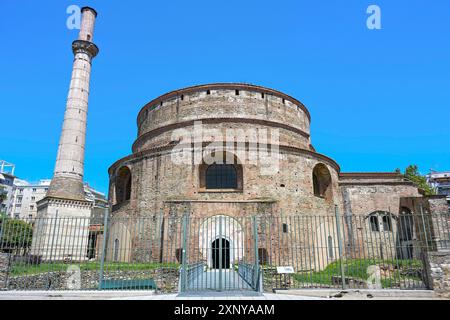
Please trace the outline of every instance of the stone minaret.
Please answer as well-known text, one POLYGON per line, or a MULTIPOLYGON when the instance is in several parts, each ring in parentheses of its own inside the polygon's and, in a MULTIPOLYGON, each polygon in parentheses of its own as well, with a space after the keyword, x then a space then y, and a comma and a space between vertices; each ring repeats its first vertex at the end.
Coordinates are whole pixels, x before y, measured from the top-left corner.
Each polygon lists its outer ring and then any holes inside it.
POLYGON ((98 54, 98 48, 93 42, 94 25, 97 14, 95 10, 85 6, 82 10, 82 20, 78 39, 71 44, 74 55, 72 74, 66 107, 53 178, 46 196, 41 200, 37 202, 37 218, 34 227, 31 252, 42 257, 46 261, 74 260, 79 261, 87 259, 87 254, 90 221, 93 203, 86 199, 83 184, 84 160, 89 88, 90 76, 92 59, 98 54))
POLYGON ((82 21, 78 39, 72 43, 72 48, 74 55, 74 59, 71 79, 63 125, 60 138, 54 174, 47 196, 68 199, 75 199, 84 200, 83 180, 85 145, 86 131, 91 64, 93 59, 98 54, 98 47, 93 43, 94 25, 97 14, 94 9, 87 7, 82 7, 82 21))

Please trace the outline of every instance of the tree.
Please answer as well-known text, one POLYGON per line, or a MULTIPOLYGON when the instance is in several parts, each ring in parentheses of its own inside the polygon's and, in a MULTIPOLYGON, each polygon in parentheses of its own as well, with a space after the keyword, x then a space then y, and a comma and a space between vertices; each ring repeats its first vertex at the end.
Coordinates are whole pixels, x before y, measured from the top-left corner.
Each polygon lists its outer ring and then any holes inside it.
MULTIPOLYGON (((404 177, 414 183, 418 188, 423 190, 425 193, 425 195, 432 195, 436 194, 436 190, 434 189, 429 185, 428 185, 426 177, 420 174, 418 170, 418 166, 414 164, 413 165, 409 165, 405 170, 404 174, 404 177)), ((396 172, 399 173, 401 172, 400 169, 396 169, 396 172)))
POLYGON ((7 218, 0 221, 0 247, 3 251, 7 252, 11 252, 15 251, 19 253, 21 252, 26 253, 31 245, 32 241, 33 228, 31 224, 21 220, 7 218))

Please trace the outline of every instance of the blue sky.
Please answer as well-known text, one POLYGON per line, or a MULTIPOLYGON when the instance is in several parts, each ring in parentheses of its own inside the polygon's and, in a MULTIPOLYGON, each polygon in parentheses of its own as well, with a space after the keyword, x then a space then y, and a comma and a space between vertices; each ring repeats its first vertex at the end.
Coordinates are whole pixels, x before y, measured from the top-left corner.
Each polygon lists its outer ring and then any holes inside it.
POLYGON ((392 171, 415 162, 424 174, 431 168, 450 171, 450 0, 400 0, 392 1, 334 0, 258 1, 114 1, 1 1, 0 81, 1 139, 0 158, 16 164, 16 173, 20 178, 35 180, 52 177, 72 65, 71 42, 77 38, 78 30, 69 30, 66 26, 68 5, 90 5, 99 12, 94 39, 101 51, 93 63, 85 164, 85 182, 106 193, 108 182, 107 168, 116 160, 131 153, 131 146, 136 136, 136 116, 141 107, 154 98, 168 91, 191 85, 214 82, 246 82, 270 87, 287 93, 302 101, 312 113, 312 142, 318 151, 336 160, 344 171, 392 171), (382 30, 369 30, 366 26, 366 9, 371 4, 379 5, 382 13, 382 30))

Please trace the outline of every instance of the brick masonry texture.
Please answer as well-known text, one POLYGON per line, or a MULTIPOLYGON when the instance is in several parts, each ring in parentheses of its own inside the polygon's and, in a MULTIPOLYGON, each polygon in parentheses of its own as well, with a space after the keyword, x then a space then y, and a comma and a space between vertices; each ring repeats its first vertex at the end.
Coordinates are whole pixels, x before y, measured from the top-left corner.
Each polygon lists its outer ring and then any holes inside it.
MULTIPOLYGON (((317 152, 310 142, 310 114, 301 102, 281 92, 257 86, 238 84, 212 84, 177 90, 155 99, 142 108, 137 118, 138 136, 132 147, 133 153, 115 162, 109 169, 110 183, 109 193, 113 218, 147 218, 159 215, 179 217, 188 212, 193 218, 204 218, 220 215, 235 217, 262 215, 281 217, 301 215, 333 216, 336 205, 341 215, 366 217, 376 211, 386 211, 395 216, 399 214, 403 198, 418 199, 423 197, 414 185, 397 173, 341 173, 339 165, 332 159, 317 152), (192 147, 190 143, 178 140, 174 132, 179 129, 190 130, 195 126, 194 121, 202 121, 203 129, 215 129, 223 133, 228 129, 250 130, 255 129, 279 130, 279 140, 269 146, 279 148, 278 170, 272 175, 263 175, 261 165, 242 161, 242 180, 237 190, 204 190, 201 165, 193 161, 183 164, 177 164, 172 159, 172 151, 181 145, 192 147), (314 194, 313 170, 319 165, 327 177, 328 185, 324 194, 318 196, 314 194), (121 199, 119 172, 123 172, 125 166, 131 174, 131 190, 129 199, 121 199)), ((238 155, 242 152, 255 156, 257 151, 249 143, 238 147, 233 154, 238 155)), ((203 142, 203 151, 211 141, 227 143, 231 137, 224 136, 219 141, 208 136, 203 142)), ((394 246, 396 226, 384 245, 388 248, 394 246)), ((430 206, 430 210, 440 210, 440 199, 430 206)), ((393 256, 387 250, 380 248, 385 252, 384 257, 393 256)), ((129 237, 133 247, 140 245, 129 237)), ((304 230, 314 235, 318 230, 304 230)), ((327 234, 317 234, 316 237, 325 238, 327 234)), ((375 257, 380 253, 367 253, 375 257)), ((122 260, 133 259, 129 255, 122 260)), ((367 224, 369 219, 360 219, 367 224)), ((127 225, 119 228, 131 229, 127 225)))
POLYGON ((410 183, 404 181, 401 176, 341 178, 339 165, 331 159, 316 152, 310 141, 310 117, 306 107, 297 100, 277 91, 257 86, 234 84, 213 84, 178 90, 157 98, 145 106, 138 115, 138 137, 133 146, 133 154, 118 161, 110 167, 110 201, 115 205, 113 214, 117 216, 147 216, 167 212, 177 206, 180 212, 189 207, 194 216, 209 216, 213 214, 247 215, 269 213, 274 215, 307 214, 334 214, 334 204, 344 213, 344 197, 349 203, 348 209, 354 214, 366 215, 378 209, 398 214, 400 197, 420 197, 417 189, 410 183), (192 129, 195 120, 202 120, 204 128, 217 130, 261 128, 269 130, 276 128, 280 130, 279 151, 279 170, 273 175, 262 175, 259 166, 245 163, 243 167, 243 189, 235 192, 207 192, 200 187, 199 165, 194 163, 181 165, 172 162, 171 151, 176 142, 171 138, 175 129, 192 129), (314 195, 312 173, 316 164, 324 164, 331 175, 330 191, 331 197, 323 198, 314 195), (115 197, 116 172, 125 165, 131 170, 132 186, 130 201, 121 204, 115 197), (253 209, 249 209, 247 201, 254 201, 253 209))

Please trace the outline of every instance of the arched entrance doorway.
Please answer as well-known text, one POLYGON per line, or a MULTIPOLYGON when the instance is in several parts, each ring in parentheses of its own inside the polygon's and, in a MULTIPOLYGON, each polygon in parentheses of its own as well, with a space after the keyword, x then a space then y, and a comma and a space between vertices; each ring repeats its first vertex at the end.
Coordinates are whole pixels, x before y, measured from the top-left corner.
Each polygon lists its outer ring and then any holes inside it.
POLYGON ((246 246, 244 240, 244 230, 242 224, 248 223, 248 221, 244 219, 237 219, 229 216, 221 215, 216 215, 214 216, 203 219, 194 220, 200 223, 199 229, 198 244, 199 252, 204 260, 208 268, 215 269, 219 269, 217 266, 218 261, 214 266, 214 261, 219 259, 220 241, 217 239, 222 239, 222 256, 226 258, 223 261, 223 268, 230 268, 245 258, 246 246), (215 258, 212 257, 214 253, 215 258))
POLYGON ((400 259, 412 259, 414 255, 413 249, 414 247, 414 223, 413 216, 410 210, 406 207, 402 207, 399 216, 398 228, 397 237, 397 257, 400 259))
POLYGON ((230 243, 227 239, 223 238, 218 238, 212 242, 211 249, 212 250, 211 255, 212 259, 211 263, 213 268, 216 269, 229 269, 230 267, 230 243))

